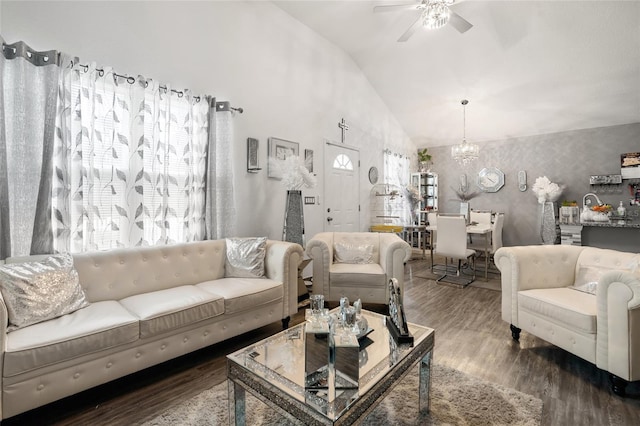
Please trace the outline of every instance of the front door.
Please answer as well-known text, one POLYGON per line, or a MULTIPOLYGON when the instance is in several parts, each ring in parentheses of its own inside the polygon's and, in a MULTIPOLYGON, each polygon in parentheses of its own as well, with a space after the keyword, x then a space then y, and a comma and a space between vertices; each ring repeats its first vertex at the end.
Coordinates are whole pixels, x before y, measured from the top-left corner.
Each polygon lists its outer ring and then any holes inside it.
POLYGON ((359 150, 345 145, 326 141, 324 158, 325 182, 324 230, 332 232, 359 232, 359 184, 360 174, 359 150))

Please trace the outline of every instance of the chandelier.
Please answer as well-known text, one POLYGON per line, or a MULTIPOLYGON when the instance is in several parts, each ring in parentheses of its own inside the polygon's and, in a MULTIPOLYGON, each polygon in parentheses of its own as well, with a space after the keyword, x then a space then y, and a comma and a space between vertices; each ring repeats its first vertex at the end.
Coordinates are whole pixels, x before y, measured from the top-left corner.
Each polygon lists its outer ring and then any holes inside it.
POLYGON ((462 165, 465 166, 478 158, 479 154, 479 146, 476 144, 466 142, 466 106, 469 101, 465 99, 460 102, 463 106, 463 140, 461 144, 456 145, 452 147, 451 151, 452 157, 462 165))
POLYGON ((421 17, 423 26, 428 29, 437 29, 443 27, 449 22, 450 16, 449 5, 453 4, 455 0, 426 0, 418 7, 424 10, 421 17))

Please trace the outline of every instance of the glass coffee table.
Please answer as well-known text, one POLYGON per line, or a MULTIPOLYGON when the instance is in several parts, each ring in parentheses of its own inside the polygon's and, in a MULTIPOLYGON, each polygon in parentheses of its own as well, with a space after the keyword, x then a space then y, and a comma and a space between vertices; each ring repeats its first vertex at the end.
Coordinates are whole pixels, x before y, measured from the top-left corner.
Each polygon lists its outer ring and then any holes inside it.
POLYGON ((409 323, 409 329, 414 338, 414 345, 397 344, 389 332, 384 315, 362 310, 371 331, 361 339, 357 348, 358 382, 355 386, 342 387, 336 379, 310 388, 305 367, 305 339, 315 339, 314 334, 310 334, 306 328, 312 326, 307 322, 297 325, 231 354, 227 356, 229 405, 229 424, 245 425, 245 392, 249 392, 281 415, 294 423, 335 425, 356 423, 367 416, 376 406, 410 370, 415 365, 419 363, 419 411, 429 411, 430 362, 434 341, 434 329, 409 323))

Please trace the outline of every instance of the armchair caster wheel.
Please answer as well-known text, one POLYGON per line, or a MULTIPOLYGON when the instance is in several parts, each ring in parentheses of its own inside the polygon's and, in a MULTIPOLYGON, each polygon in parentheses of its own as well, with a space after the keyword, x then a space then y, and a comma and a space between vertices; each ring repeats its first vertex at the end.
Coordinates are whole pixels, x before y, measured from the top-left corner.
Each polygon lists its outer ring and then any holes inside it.
POLYGON ((519 340, 521 329, 511 324, 510 327, 513 340, 518 341, 520 341, 519 340))
POLYGON ((610 374, 609 379, 610 377, 611 387, 613 393, 619 396, 624 397, 626 396, 626 386, 627 386, 629 382, 619 377, 612 374, 610 374))

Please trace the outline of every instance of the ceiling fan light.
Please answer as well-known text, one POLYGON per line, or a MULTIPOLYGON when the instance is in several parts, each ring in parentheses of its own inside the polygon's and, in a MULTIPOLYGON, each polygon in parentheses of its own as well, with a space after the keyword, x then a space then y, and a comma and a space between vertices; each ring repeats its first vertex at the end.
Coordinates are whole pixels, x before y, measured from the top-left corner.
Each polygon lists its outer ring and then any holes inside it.
POLYGON ((430 29, 438 29, 444 26, 449 22, 450 16, 450 12, 448 6, 443 2, 433 2, 426 5, 422 15, 422 23, 425 28, 430 29))

